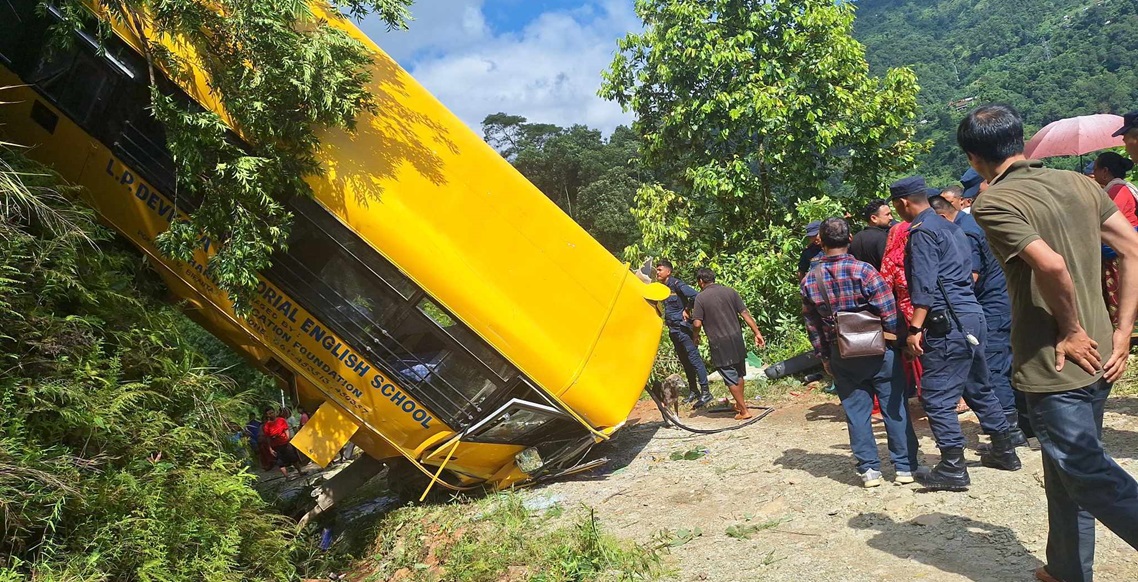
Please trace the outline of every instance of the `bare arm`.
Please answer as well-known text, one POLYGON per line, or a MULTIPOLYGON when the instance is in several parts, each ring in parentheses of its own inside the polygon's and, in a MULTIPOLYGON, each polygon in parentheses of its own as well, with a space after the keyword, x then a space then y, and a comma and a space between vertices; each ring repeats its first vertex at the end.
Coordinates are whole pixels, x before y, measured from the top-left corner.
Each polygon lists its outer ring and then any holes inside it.
POLYGON ((1121 213, 1116 213, 1102 224, 1102 241, 1117 252, 1119 268, 1119 291, 1118 326, 1114 333, 1112 353, 1104 367, 1108 382, 1115 382, 1125 371, 1129 349, 1129 342, 1135 319, 1138 314, 1138 235, 1121 213))
POLYGON ((1097 342, 1090 338, 1079 321, 1074 284, 1064 258, 1056 252, 1042 239, 1036 239, 1027 245, 1019 255, 1033 271, 1035 281, 1059 328, 1059 337, 1056 347, 1056 371, 1062 371, 1066 360, 1070 359, 1091 375, 1101 369, 1102 361, 1097 349, 1097 342))
POLYGON ((757 347, 761 347, 765 346, 765 341, 755 321, 749 312, 749 310, 743 310, 740 314, 752 331, 755 338, 755 343, 757 347))
MULTIPOLYGON (((922 344, 923 332, 909 333, 906 337, 906 349, 911 356, 919 357, 924 353, 922 344)), ((927 307, 919 307, 913 306, 913 314, 910 320, 910 325, 922 329, 929 310, 927 307)))
POLYGON ((692 321, 693 325, 693 334, 692 332, 693 342, 697 345, 699 345, 700 341, 702 324, 702 320, 696 319, 692 321))

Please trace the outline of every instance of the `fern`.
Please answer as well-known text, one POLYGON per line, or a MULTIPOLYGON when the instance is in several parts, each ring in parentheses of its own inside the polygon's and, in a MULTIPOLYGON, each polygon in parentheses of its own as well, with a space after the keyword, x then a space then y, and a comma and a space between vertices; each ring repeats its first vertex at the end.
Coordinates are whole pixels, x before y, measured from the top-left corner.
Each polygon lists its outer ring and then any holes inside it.
POLYGON ((273 514, 254 489, 243 462, 229 452, 227 427, 244 418, 256 396, 210 369, 209 360, 193 347, 200 340, 182 315, 146 291, 159 289, 133 255, 121 246, 84 211, 52 187, 59 179, 0 145, 0 318, 5 322, 0 337, 0 477, 0 580, 231 580, 288 579, 293 577, 287 521, 273 514))

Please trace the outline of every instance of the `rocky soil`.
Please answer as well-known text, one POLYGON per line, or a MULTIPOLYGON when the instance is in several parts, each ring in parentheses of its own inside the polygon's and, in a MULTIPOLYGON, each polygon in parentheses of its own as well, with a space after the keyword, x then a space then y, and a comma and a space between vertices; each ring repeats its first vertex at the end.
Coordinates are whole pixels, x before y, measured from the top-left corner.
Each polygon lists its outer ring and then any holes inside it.
MULTIPOLYGON (((586 504, 595 508, 610 533, 642 541, 667 539, 672 545, 671 556, 680 580, 858 581, 1031 581, 1033 570, 1044 562, 1047 527, 1040 452, 1020 448, 1024 469, 1011 473, 982 468, 973 449, 968 454, 973 486, 966 493, 922 492, 917 485, 894 485, 888 461, 883 465, 887 484, 864 490, 854 470, 842 411, 835 397, 809 394, 780 403, 769 417, 741 430, 703 436, 664 427, 652 401, 640 403, 628 427, 602 451, 612 460, 601 472, 535 488, 525 493, 533 506, 586 504)), ((1131 473, 1138 473, 1138 398, 1112 398, 1106 414, 1104 436, 1110 453, 1131 473)), ((1096 579, 1100 581, 1138 581, 1138 554, 1100 524, 1098 531, 1096 579)), ((709 428, 734 424, 729 415, 681 413, 690 425, 709 428)), ((935 463, 935 447, 923 417, 916 422, 924 463, 935 463)), ((969 413, 961 419, 972 446, 978 442, 978 424, 969 413)), ((888 460, 883 427, 877 423, 881 458, 888 460)))

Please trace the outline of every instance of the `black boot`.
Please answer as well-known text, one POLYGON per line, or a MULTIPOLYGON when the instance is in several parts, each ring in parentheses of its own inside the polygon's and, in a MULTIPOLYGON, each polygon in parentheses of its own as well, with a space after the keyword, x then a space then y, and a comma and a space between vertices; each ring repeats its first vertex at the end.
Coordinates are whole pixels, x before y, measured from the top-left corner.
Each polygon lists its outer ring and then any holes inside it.
MULTIPOLYGON (((1018 413, 1011 413, 1006 416, 1010 427, 1008 432, 1009 436, 1009 440, 1013 447, 1029 447, 1030 445, 1027 439, 1027 435, 1020 429, 1018 413)), ((977 445, 977 452, 982 455, 989 454, 992 450, 992 446, 986 443, 981 443, 977 445)))
POLYGON ((1029 446, 1025 433, 1020 429, 1018 412, 1014 412, 1007 415, 1007 419, 1009 423, 1010 427, 1008 432, 1009 436, 1009 440, 1013 448, 1029 446))
POLYGON ((701 392, 699 398, 693 405, 693 409, 698 409, 703 407, 710 403, 713 399, 713 398, 708 387, 701 387, 701 392))
POLYGON ((1010 471, 1020 470, 1022 464, 1015 451, 1015 447, 1012 443, 1012 432, 1020 432, 1016 429, 992 435, 991 448, 989 452, 980 455, 981 464, 986 467, 1010 471))
POLYGON ((698 390, 690 390, 688 395, 683 401, 684 404, 689 405, 693 404, 699 400, 700 394, 698 390))
POLYGON ((965 463, 962 447, 941 449, 941 461, 931 469, 918 470, 914 476, 920 485, 930 490, 965 491, 970 484, 970 480, 965 463))

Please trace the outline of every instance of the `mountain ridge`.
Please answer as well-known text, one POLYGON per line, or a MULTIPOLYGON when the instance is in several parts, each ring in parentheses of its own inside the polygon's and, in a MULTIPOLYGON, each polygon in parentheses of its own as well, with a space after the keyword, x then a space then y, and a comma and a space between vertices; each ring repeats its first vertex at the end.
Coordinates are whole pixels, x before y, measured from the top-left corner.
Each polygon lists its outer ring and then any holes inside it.
MULTIPOLYGON (((854 36, 865 45, 872 73, 881 74, 890 67, 909 66, 919 75, 921 111, 917 138, 934 140, 933 149, 919 158, 917 170, 936 184, 948 186, 967 168, 967 161, 955 144, 955 126, 972 105, 988 102, 1007 102, 1022 111, 1027 136, 1056 119, 1095 113, 1122 113, 1138 108, 1138 3, 1128 0, 1020 0, 1011 3, 992 0, 859 0, 854 36)), ((1056 161, 1056 166, 1073 166, 1075 162, 1056 161)))

